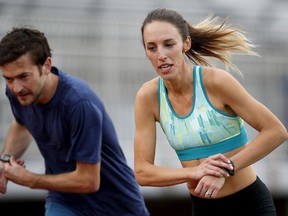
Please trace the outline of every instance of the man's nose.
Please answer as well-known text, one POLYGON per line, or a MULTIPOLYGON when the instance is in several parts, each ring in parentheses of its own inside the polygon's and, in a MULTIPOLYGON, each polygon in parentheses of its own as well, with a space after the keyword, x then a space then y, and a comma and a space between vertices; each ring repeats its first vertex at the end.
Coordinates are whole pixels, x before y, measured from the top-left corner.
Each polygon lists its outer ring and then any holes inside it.
POLYGON ((22 84, 20 84, 22 83, 16 80, 14 80, 13 85, 13 89, 12 87, 13 92, 17 94, 17 93, 21 92, 21 91, 23 88, 22 84))

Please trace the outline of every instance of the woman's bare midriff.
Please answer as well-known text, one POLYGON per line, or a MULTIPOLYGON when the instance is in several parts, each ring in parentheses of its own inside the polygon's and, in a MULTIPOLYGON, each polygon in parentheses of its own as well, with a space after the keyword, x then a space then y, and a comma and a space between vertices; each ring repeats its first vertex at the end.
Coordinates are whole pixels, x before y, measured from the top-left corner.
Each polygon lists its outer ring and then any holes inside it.
MULTIPOLYGON (((250 185, 256 180, 256 174, 254 170, 251 166, 249 166, 237 172, 236 172, 234 176, 226 177, 225 183, 218 193, 216 198, 224 197, 228 195, 230 195, 241 190, 250 185)), ((201 159, 200 159, 188 161, 183 161, 181 162, 183 167, 193 167, 198 165, 206 159, 205 158, 201 159)), ((196 187, 198 182, 190 182, 188 188, 191 194, 192 194, 196 196, 198 195, 193 191, 196 187)), ((242 149, 238 148, 228 153, 223 154, 228 158, 229 158, 236 153, 242 149)))

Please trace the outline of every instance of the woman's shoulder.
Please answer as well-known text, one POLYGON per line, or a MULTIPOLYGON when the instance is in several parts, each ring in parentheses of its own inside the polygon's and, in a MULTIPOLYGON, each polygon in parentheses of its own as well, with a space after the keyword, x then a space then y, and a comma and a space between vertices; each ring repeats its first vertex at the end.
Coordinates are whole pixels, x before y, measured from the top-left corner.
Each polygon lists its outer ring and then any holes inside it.
POLYGON ((148 118, 152 116, 153 116, 153 119, 157 119, 159 107, 158 109, 158 77, 144 83, 138 91, 136 95, 135 102, 135 107, 136 113, 141 113, 142 116, 146 116, 148 118))
POLYGON ((140 88, 137 93, 137 97, 150 97, 156 94, 157 97, 158 87, 158 81, 159 77, 157 77, 144 83, 140 88))
POLYGON ((205 87, 222 87, 226 84, 232 83, 230 82, 236 80, 234 76, 225 70, 219 68, 213 67, 203 67, 202 70, 202 79, 204 83, 205 87))
POLYGON ((242 85, 233 75, 226 71, 222 69, 216 68, 210 68, 208 67, 203 69, 203 83, 208 96, 212 102, 213 105, 217 107, 217 102, 220 108, 223 105, 231 104, 229 105, 230 107, 232 103, 235 103, 235 98, 237 98, 239 94, 239 92, 243 92, 244 88, 242 85), (219 103, 222 104, 222 105, 219 105, 219 103))

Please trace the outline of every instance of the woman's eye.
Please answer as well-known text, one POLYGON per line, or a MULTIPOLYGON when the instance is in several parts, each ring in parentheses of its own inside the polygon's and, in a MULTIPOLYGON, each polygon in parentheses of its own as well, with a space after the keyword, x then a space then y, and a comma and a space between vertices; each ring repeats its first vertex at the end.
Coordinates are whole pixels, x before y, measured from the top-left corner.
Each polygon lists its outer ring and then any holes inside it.
POLYGON ((173 46, 175 44, 167 44, 164 46, 168 47, 168 48, 173 46))
POLYGON ((152 51, 152 52, 156 50, 155 49, 154 47, 148 47, 147 50, 152 51))

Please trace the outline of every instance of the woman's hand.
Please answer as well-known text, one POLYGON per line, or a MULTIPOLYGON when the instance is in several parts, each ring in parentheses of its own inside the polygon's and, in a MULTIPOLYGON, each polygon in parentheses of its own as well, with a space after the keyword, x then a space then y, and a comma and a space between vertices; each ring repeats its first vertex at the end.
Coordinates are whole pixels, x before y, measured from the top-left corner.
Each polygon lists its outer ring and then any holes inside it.
POLYGON ((204 176, 209 175, 217 177, 228 177, 229 175, 228 171, 227 173, 227 169, 229 170, 233 170, 233 168, 230 162, 230 160, 223 155, 221 154, 217 154, 209 157, 196 167, 198 172, 197 175, 199 180, 203 178, 204 176))
POLYGON ((225 177, 219 177, 211 176, 207 175, 209 176, 204 176, 198 183, 194 191, 196 194, 198 196, 202 198, 216 198, 217 195, 219 191, 223 186, 225 182, 225 177))

